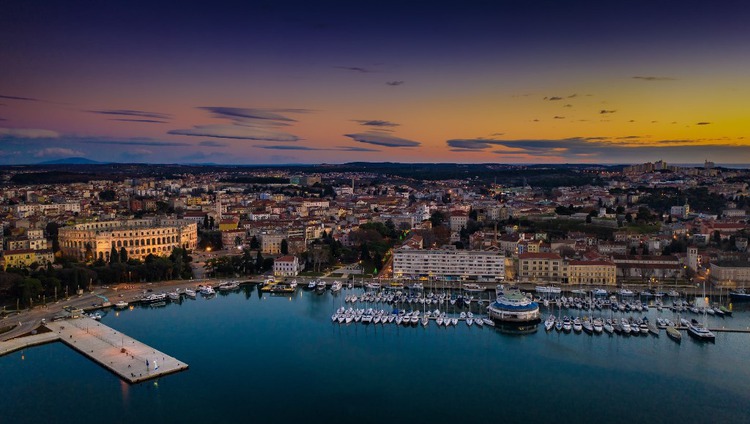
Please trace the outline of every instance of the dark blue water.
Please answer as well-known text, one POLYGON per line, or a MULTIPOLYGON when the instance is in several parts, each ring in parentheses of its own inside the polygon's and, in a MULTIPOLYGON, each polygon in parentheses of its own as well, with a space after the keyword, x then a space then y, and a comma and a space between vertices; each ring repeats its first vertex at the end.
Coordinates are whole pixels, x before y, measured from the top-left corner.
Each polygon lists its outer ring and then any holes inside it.
MULTIPOLYGON (((434 321, 426 329, 362 324, 340 325, 330 323, 331 313, 342 303, 341 298, 301 291, 291 297, 262 295, 249 288, 239 293, 173 304, 163 308, 140 308, 107 314, 102 322, 190 364, 190 370, 132 386, 60 343, 31 348, 0 358, 0 423, 78 423, 102 420, 121 422, 229 423, 234 422, 285 423, 333 423, 355 421, 359 423, 553 422, 610 423, 657 422, 705 423, 710 422, 750 422, 750 367, 748 361, 750 335, 719 333, 715 344, 699 344, 686 336, 680 346, 666 337, 612 337, 538 332, 526 336, 507 335, 486 327, 436 328, 434 321)), ((743 327, 749 325, 748 312, 733 318, 712 322, 712 326, 743 327)))

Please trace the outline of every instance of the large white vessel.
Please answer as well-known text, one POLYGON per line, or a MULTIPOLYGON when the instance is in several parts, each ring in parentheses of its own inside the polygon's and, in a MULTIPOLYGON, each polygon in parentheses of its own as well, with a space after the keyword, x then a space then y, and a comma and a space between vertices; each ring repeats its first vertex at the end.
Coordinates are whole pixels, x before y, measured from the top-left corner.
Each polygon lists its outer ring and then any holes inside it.
POLYGON ((494 321, 502 323, 521 324, 536 324, 541 321, 540 316, 539 305, 527 297, 517 289, 512 289, 498 295, 497 299, 488 307, 488 313, 490 318, 494 321))
POLYGON ((542 294, 559 294, 561 293, 561 289, 560 287, 548 286, 536 286, 536 292, 542 294))

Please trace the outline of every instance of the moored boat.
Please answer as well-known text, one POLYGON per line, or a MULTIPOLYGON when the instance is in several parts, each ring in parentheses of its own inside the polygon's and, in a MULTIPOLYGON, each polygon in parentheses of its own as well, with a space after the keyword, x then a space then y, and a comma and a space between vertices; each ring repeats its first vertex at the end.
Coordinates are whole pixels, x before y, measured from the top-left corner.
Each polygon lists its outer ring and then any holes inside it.
POLYGON ((680 344, 682 335, 680 331, 678 330, 673 326, 667 326, 666 329, 667 334, 670 338, 680 344))

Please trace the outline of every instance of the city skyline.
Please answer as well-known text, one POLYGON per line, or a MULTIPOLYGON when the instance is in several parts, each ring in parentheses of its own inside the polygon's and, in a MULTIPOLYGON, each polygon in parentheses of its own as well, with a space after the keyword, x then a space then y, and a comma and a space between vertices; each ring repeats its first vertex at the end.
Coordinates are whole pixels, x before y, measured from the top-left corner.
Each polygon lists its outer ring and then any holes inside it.
POLYGON ((662 159, 671 163, 746 163, 750 158, 750 120, 744 103, 750 95, 749 7, 740 1, 723 2, 720 7, 700 2, 562 3, 542 1, 465 2, 449 4, 379 2, 372 6, 347 2, 230 2, 198 3, 124 2, 30 3, 13 0, 3 7, 0 23, 0 164, 36 163, 73 156, 108 162, 258 164, 369 162, 632 163, 662 159))

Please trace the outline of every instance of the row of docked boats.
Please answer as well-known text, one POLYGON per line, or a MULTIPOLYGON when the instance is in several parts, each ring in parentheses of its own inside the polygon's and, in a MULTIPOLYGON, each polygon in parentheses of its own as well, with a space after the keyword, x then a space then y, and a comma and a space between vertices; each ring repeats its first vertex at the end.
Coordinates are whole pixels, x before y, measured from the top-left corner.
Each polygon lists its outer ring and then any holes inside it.
POLYGON ((473 302, 478 303, 486 301, 478 299, 471 295, 460 295, 454 296, 449 293, 436 293, 432 292, 426 293, 413 293, 398 291, 383 290, 381 291, 369 291, 358 294, 350 294, 345 297, 345 302, 350 303, 367 303, 380 304, 380 303, 392 305, 396 304, 445 305, 451 305, 461 307, 470 307, 473 302))
POLYGON ((649 322, 648 318, 617 318, 604 319, 600 317, 593 318, 588 316, 580 317, 571 317, 565 316, 561 318, 557 318, 553 315, 549 315, 544 324, 546 331, 551 331, 553 328, 559 332, 570 333, 571 331, 575 333, 600 334, 644 335, 651 334, 655 336, 659 336, 659 328, 654 324, 649 322))
POLYGON ((438 310, 421 312, 417 310, 410 311, 394 309, 391 313, 382 309, 368 308, 346 308, 342 306, 331 317, 332 322, 342 324, 358 323, 367 324, 392 324, 415 327, 421 324, 424 327, 428 326, 430 321, 434 321, 437 325, 442 327, 457 326, 459 322, 463 321, 469 327, 473 326, 482 327, 486 325, 495 327, 495 323, 490 318, 474 316, 471 312, 463 312, 458 316, 452 316, 443 311, 438 310))
MULTIPOLYGON (((639 299, 627 300, 629 299, 618 299, 614 296, 608 299, 593 298, 569 297, 563 296, 554 300, 544 299, 542 301, 546 307, 555 304, 563 308, 567 309, 596 310, 610 309, 614 311, 625 312, 647 312, 650 306, 639 299)), ((657 298, 653 303, 652 307, 659 311, 668 310, 679 313, 686 312, 691 312, 695 314, 701 314, 705 313, 722 317, 728 316, 732 316, 732 311, 725 306, 716 304, 702 307, 696 305, 695 302, 689 302, 683 299, 674 299, 671 305, 665 305, 662 300, 657 298)))

